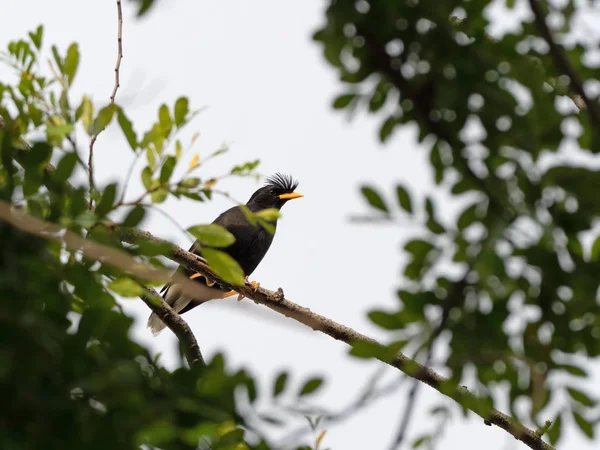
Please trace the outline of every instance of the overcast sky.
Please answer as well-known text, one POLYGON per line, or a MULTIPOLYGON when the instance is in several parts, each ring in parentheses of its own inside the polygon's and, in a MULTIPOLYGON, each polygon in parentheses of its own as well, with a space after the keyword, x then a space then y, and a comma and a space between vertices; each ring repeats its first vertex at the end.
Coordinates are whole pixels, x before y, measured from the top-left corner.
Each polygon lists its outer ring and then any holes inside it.
MULTIPOLYGON (((117 101, 123 105, 140 133, 152 122, 162 101, 172 105, 178 96, 188 95, 192 107, 208 107, 182 135, 186 143, 195 132, 201 132, 194 150, 205 156, 226 141, 232 142, 230 153, 207 164, 200 175, 208 177, 221 174, 239 162, 261 158, 260 172, 266 175, 279 171, 292 174, 301 181, 298 189, 306 197, 286 204, 272 249, 252 277, 268 288, 283 287, 289 299, 383 341, 390 337, 370 324, 365 315, 371 308, 395 307, 399 276, 404 260, 401 242, 417 230, 406 225, 360 225, 349 222, 350 215, 367 211, 358 193, 361 182, 375 183, 391 196, 395 182, 402 182, 419 196, 433 189, 425 152, 417 147, 414 129, 407 126, 384 147, 377 142, 377 121, 362 114, 351 122, 330 108, 331 99, 341 90, 334 73, 326 64, 310 35, 324 19, 324 1, 175 0, 163 2, 144 20, 134 19, 132 9, 124 3, 123 63, 117 101)), ((382 364, 376 361, 367 362, 349 357, 347 346, 246 300, 240 304, 231 299, 198 307, 184 316, 194 331, 206 358, 222 350, 232 368, 248 367, 266 390, 280 369, 291 369, 296 387, 307 376, 324 374, 327 384, 317 403, 338 411, 357 396, 365 382, 382 364)), ((45 44, 57 43, 63 52, 72 40, 81 43, 82 60, 73 94, 74 102, 87 92, 100 104, 107 102, 113 87, 113 71, 116 55, 116 5, 114 1, 1 0, 0 45, 21 37, 41 23, 45 24, 45 44)), ((396 429, 407 392, 403 388, 330 430, 323 443, 334 450, 387 448, 396 429)), ((438 449, 491 449, 526 448, 500 429, 485 426, 478 417, 466 421, 457 417, 449 426, 438 449)), ((96 144, 96 180, 99 185, 123 179, 133 155, 116 126, 101 135, 96 144)), ((163 355, 163 361, 172 367, 177 360, 174 337, 168 329, 155 339, 145 327, 149 309, 139 300, 124 301, 125 310, 136 319, 134 337, 163 355)), ((182 227, 209 222, 233 203, 223 197, 205 205, 172 199, 162 206, 182 227)), ((426 409, 442 401, 442 395, 425 386, 421 391, 406 449, 414 437, 433 426, 426 409)), ((155 213, 142 225, 149 231, 187 248, 191 242, 172 222, 155 213)), ((244 202, 260 184, 247 179, 226 181, 220 187, 244 202)), ((592 449, 576 431, 566 435, 569 448, 592 449)), ((143 192, 136 176, 129 197, 143 192)), ((388 381, 397 376, 397 371, 387 370, 388 381)), ((87 144, 80 136, 80 147, 84 152, 87 144)))

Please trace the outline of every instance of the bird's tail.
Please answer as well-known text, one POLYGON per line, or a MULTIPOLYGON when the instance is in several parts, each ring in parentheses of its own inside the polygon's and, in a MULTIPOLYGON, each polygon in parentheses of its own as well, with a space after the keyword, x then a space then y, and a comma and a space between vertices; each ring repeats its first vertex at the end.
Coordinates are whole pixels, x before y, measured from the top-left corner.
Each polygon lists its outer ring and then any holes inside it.
POLYGON ((153 336, 158 336, 166 326, 164 322, 153 312, 150 316, 147 323, 147 327, 151 330, 153 336))

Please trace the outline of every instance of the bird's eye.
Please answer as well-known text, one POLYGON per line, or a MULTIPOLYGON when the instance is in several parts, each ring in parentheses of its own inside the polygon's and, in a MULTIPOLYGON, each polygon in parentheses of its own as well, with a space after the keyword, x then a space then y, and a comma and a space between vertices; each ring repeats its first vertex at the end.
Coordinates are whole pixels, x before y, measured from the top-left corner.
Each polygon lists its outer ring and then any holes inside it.
POLYGON ((269 191, 270 194, 274 196, 276 195, 275 189, 274 191, 273 189, 269 191))

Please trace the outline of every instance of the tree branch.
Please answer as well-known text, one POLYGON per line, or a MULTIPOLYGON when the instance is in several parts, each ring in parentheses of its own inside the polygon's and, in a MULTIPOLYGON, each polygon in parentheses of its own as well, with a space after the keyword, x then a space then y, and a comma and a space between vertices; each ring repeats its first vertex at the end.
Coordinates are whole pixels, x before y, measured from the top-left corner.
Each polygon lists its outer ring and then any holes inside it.
POLYGON ((571 65, 566 55, 560 46, 555 43, 550 30, 546 22, 546 18, 541 8, 539 0, 529 0, 530 7, 535 17, 536 24, 540 31, 542 36, 549 46, 551 54, 559 70, 569 77, 570 81, 570 87, 573 92, 581 97, 585 105, 595 129, 600 131, 600 104, 596 101, 592 101, 586 94, 583 85, 583 81, 578 73, 571 65))
MULTIPOLYGON (((243 286, 234 286, 224 282, 213 274, 202 258, 179 247, 141 230, 120 228, 113 225, 111 227, 122 241, 134 244, 146 240, 170 247, 169 259, 199 273, 229 289, 235 290, 242 295, 283 315, 351 346, 358 342, 365 342, 382 349, 386 348, 373 339, 354 330, 286 299, 281 288, 276 292, 260 287, 255 290, 249 282, 243 286)), ((455 385, 449 380, 431 369, 420 364, 399 352, 392 359, 376 358, 398 369, 407 375, 429 385, 439 392, 451 398, 481 417, 488 423, 493 424, 507 431, 513 436, 535 450, 555 450, 552 446, 546 443, 532 430, 523 426, 508 416, 492 408, 487 407, 482 400, 464 387, 455 385)))
POLYGON ((198 343, 191 329, 185 320, 166 303, 162 296, 153 289, 148 287, 144 287, 146 294, 139 296, 142 300, 167 326, 175 334, 182 346, 189 365, 199 364, 206 365, 198 343))
MULTIPOLYGON (((119 72, 122 58, 123 58, 122 47, 122 28, 123 22, 121 0, 116 0, 117 8, 117 38, 118 50, 117 59, 114 71, 115 73, 115 81, 112 93, 110 97, 110 104, 114 105, 117 91, 120 86, 120 76, 119 72)), ((88 164, 88 177, 90 196, 89 209, 93 209, 93 202, 92 195, 95 188, 93 169, 93 152, 95 143, 99 135, 104 129, 102 129, 97 131, 91 138, 89 147, 88 164)))
MULTIPOLYGON (((226 288, 234 289, 244 296, 277 312, 349 345, 362 341, 385 350, 385 347, 373 339, 350 328, 309 310, 284 298, 281 288, 276 292, 261 288, 255 290, 249 282, 243 286, 233 286, 218 279, 210 270, 202 258, 154 236, 147 232, 134 229, 124 229, 110 223, 106 225, 116 233, 124 242, 135 243, 145 240, 170 246, 170 259, 202 274, 226 288)), ((44 238, 64 242, 70 250, 81 251, 85 258, 114 266, 141 279, 163 282, 170 276, 180 284, 186 295, 195 296, 201 291, 198 284, 177 272, 171 275, 167 270, 139 262, 124 251, 103 245, 81 237, 57 225, 42 221, 27 214, 13 211, 8 203, 0 200, 0 218, 18 228, 44 238)), ((456 386, 453 382, 402 354, 401 352, 389 359, 378 357, 381 361, 430 386, 480 416, 489 423, 500 427, 534 450, 555 450, 552 446, 546 444, 536 432, 520 424, 508 416, 488 406, 478 397, 462 386, 456 386)), ((190 364, 203 362, 199 347, 191 331, 183 319, 164 302, 159 306, 152 301, 155 291, 147 290, 143 298, 152 309, 166 319, 165 323, 170 327, 187 349, 186 356, 190 364)))

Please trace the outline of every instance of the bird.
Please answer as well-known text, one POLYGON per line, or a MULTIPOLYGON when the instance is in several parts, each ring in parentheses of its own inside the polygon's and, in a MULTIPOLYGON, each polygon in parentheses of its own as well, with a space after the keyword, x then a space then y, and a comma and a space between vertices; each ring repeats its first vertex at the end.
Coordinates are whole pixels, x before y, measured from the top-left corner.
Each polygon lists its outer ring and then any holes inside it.
MULTIPOLYGON (((272 243, 277 225, 277 220, 271 221, 272 227, 270 231, 260 225, 250 223, 241 206, 237 205, 227 210, 217 217, 212 223, 222 226, 235 237, 235 241, 230 245, 218 249, 230 255, 240 266, 247 280, 266 255, 272 243)), ((161 291, 164 300, 179 314, 183 314, 205 302, 235 295, 236 291, 231 291, 209 280, 202 275, 181 265, 175 270, 200 284, 201 292, 193 298, 183 295, 182 286, 172 281, 164 286, 161 291)), ((272 208, 279 210, 290 200, 304 197, 295 191, 300 183, 290 175, 277 173, 266 178, 265 184, 251 195, 245 206, 253 213, 272 208)), ((152 313, 148 319, 147 326, 155 337, 167 326, 156 313, 152 313)), ((196 240, 190 248, 190 252, 200 255, 201 245, 196 240)), ((260 284, 256 282, 252 283, 255 288, 260 284)))

